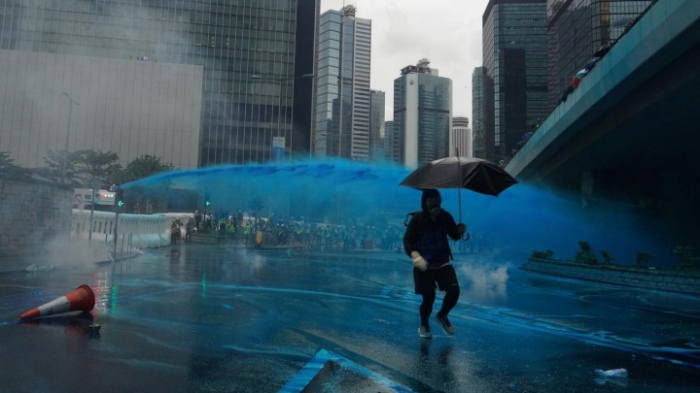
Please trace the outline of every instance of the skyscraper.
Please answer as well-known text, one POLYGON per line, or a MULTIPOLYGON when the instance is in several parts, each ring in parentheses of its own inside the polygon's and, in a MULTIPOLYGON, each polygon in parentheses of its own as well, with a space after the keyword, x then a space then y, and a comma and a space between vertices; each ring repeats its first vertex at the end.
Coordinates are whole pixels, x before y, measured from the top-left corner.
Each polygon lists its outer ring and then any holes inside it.
POLYGON ((271 158, 273 137, 282 141, 287 152, 308 152, 311 120, 316 28, 316 18, 320 5, 318 0, 204 2, 191 0, 148 2, 139 0, 101 1, 64 0, 60 1, 42 0, 30 1, 6 0, 0 8, 0 49, 51 53, 127 60, 198 65, 204 68, 203 105, 201 114, 200 161, 201 166, 228 163, 264 162, 271 158))
POLYGON ((428 59, 421 59, 416 66, 407 66, 401 70, 401 77, 394 80, 394 143, 398 143, 399 149, 398 161, 408 167, 413 168, 436 159, 449 156, 450 125, 452 114, 452 80, 437 75, 437 70, 430 69, 428 59))
POLYGON ((374 162, 384 161, 384 147, 383 142, 385 135, 385 92, 375 90, 371 90, 370 101, 370 160, 374 162))
POLYGON ((585 64, 597 50, 604 46, 613 44, 620 36, 629 24, 653 3, 649 0, 628 0, 624 1, 606 0, 579 0, 573 3, 559 0, 547 0, 547 27, 549 47, 549 60, 548 65, 549 109, 556 107, 560 93, 570 84, 572 78, 585 64))
POLYGON ((473 155, 472 150, 472 133, 469 127, 469 119, 466 117, 453 117, 452 122, 451 145, 449 155, 457 155, 454 153, 458 152, 460 156, 465 156, 470 157, 473 155))
POLYGON ((388 162, 401 164, 403 163, 399 160, 400 154, 400 148, 399 143, 400 139, 396 136, 394 128, 394 122, 390 120, 385 122, 385 129, 384 146, 385 160, 388 162))
POLYGON ((484 107, 483 108, 484 92, 483 80, 484 78, 484 67, 475 67, 472 76, 472 153, 473 157, 481 158, 485 158, 485 151, 483 123, 484 107))
POLYGON ((314 152, 317 157, 333 156, 365 161, 369 159, 370 151, 370 77, 372 20, 357 18, 355 6, 349 5, 339 11, 329 10, 322 14, 320 18, 318 45, 318 61, 316 111, 314 138, 314 152))
POLYGON ((532 130, 532 126, 549 115, 547 88, 547 44, 546 21, 546 0, 490 0, 484 13, 482 21, 483 31, 484 98, 483 102, 484 158, 497 162, 511 155, 524 134, 532 130))

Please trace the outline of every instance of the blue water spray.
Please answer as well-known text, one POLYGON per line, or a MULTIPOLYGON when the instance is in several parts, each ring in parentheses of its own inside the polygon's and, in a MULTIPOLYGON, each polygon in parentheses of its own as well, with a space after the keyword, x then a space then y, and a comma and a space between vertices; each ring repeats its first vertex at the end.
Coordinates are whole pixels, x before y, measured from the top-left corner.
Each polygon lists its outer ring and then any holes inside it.
MULTIPOLYGON (((297 219, 302 217, 308 222, 325 222, 337 224, 396 225, 403 229, 403 221, 407 213, 420 209, 420 191, 398 185, 411 172, 403 167, 388 165, 377 165, 341 160, 327 160, 277 164, 230 165, 166 172, 121 186, 126 190, 136 188, 165 191, 169 187, 195 190, 203 196, 205 192, 210 193, 214 209, 231 212, 240 210, 250 212, 250 201, 257 198, 263 201, 263 208, 258 215, 297 219)), ((461 201, 464 219, 473 240, 487 243, 491 248, 525 257, 535 250, 552 250, 559 259, 572 259, 579 248, 578 241, 587 241, 596 253, 604 251, 612 255, 617 263, 633 263, 636 252, 646 252, 656 255, 658 260, 669 257, 670 250, 664 250, 639 228, 633 216, 622 211, 598 211, 594 214, 582 207, 578 199, 519 182, 496 197, 478 194, 470 191, 461 191, 461 201)), ((458 191, 454 189, 440 190, 443 198, 443 206, 456 217, 458 209, 458 191)))

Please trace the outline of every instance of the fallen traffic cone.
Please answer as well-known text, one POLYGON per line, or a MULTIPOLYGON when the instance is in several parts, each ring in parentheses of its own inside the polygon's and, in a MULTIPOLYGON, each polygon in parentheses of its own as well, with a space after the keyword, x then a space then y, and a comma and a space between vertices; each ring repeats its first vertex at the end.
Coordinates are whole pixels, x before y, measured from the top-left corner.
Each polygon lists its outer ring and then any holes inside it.
POLYGON ((25 312, 18 317, 21 319, 28 319, 43 316, 79 310, 86 311, 92 310, 95 304, 95 300, 94 293, 88 285, 81 285, 81 286, 65 295, 55 299, 38 307, 25 312))

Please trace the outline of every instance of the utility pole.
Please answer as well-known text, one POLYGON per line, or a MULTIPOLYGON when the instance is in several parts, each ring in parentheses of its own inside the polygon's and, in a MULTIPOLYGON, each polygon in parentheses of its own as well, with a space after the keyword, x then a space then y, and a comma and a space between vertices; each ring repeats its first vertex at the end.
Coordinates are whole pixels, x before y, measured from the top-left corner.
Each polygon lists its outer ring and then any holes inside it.
POLYGON ((113 258, 115 258, 117 249, 118 231, 117 233, 119 218, 119 214, 123 205, 124 205, 123 190, 118 186, 115 191, 115 211, 114 234, 114 239, 113 258))
POLYGON ((65 183, 68 157, 69 140, 71 128, 71 123, 72 111, 73 105, 79 106, 80 104, 71 97, 69 93, 63 92, 62 94, 68 98, 69 102, 69 114, 67 124, 67 131, 66 135, 65 148, 64 152, 65 154, 62 167, 61 183, 65 183))

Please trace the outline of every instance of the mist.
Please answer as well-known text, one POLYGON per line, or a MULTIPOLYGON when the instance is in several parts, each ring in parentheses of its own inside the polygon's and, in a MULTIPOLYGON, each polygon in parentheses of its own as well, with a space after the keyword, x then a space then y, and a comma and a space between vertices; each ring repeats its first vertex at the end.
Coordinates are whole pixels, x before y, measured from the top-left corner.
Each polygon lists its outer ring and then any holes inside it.
MULTIPOLYGON (((262 201, 257 216, 351 225, 398 226, 402 229, 407 214, 420 209, 421 191, 398 185, 411 172, 405 168, 391 165, 374 165, 340 160, 280 164, 232 165, 168 172, 123 185, 126 193, 133 188, 163 191, 169 187, 196 190, 202 198, 208 192, 212 201, 211 211, 252 213, 252 200, 262 201)), ((647 252, 656 256, 655 262, 661 262, 670 256, 670 250, 663 249, 633 216, 619 209, 584 209, 578 199, 519 182, 496 197, 479 194, 468 190, 441 189, 444 208, 460 221, 459 199, 461 195, 461 220, 466 224, 471 237, 464 247, 475 247, 482 253, 509 259, 518 263, 535 251, 553 250, 555 258, 573 259, 581 241, 588 242, 596 254, 605 251, 613 256, 615 263, 633 264, 636 253, 647 252)), ((198 205, 203 207, 203 198, 198 205)))

